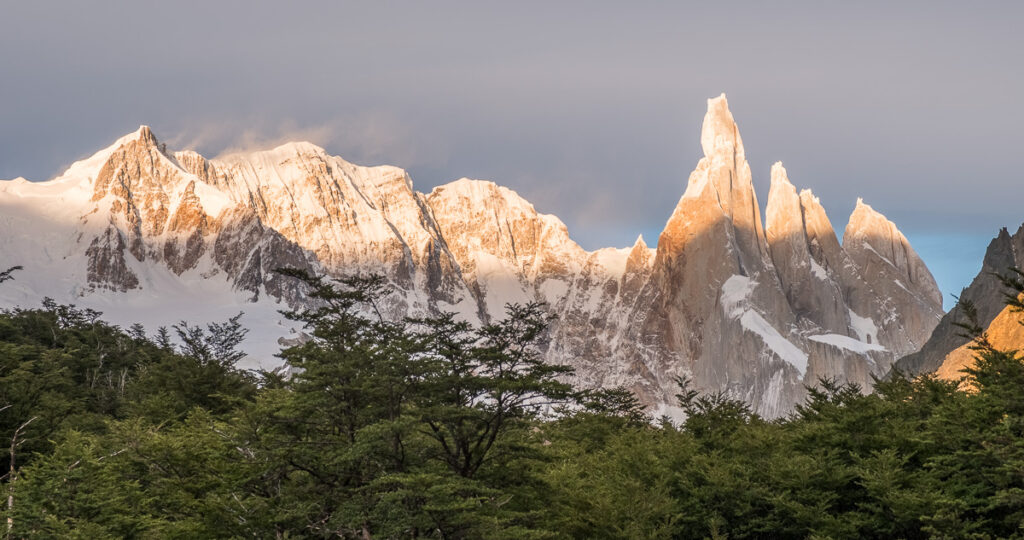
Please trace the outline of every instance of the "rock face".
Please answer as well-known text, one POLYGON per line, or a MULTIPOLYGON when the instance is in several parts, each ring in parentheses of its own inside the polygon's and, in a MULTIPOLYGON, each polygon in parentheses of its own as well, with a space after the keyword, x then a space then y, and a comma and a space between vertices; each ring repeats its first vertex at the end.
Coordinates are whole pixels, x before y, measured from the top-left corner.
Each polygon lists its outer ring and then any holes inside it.
POLYGON ((780 163, 774 169, 763 228, 741 137, 723 96, 709 100, 701 140, 705 155, 691 175, 687 188, 661 235, 650 275, 623 326, 614 375, 600 384, 624 384, 652 403, 669 404, 675 376, 689 376, 701 390, 724 390, 751 403, 759 413, 772 417, 788 413, 820 377, 832 377, 871 388, 872 377, 884 374, 895 359, 918 348, 942 315, 940 299, 933 279, 900 233, 885 219, 865 205, 859 205, 844 236, 851 247, 841 246, 819 201, 808 190, 798 194, 780 163), (876 243, 884 253, 900 252, 886 261, 864 255, 876 243), (889 282, 899 278, 907 283, 899 285, 889 282))
MULTIPOLYGON (((1024 224, 1012 236, 1004 227, 990 243, 984 257, 981 270, 968 287, 964 289, 959 296, 961 302, 971 302, 977 310, 978 321, 987 331, 993 344, 1000 348, 1021 348, 1024 344, 1023 326, 1019 325, 1020 315, 1007 309, 1004 302, 1005 289, 993 273, 1005 274, 1011 267, 1024 268, 1024 224)), ((969 341, 961 335, 962 330, 956 326, 955 322, 966 322, 964 314, 959 304, 944 316, 927 341, 919 351, 901 358, 895 366, 902 371, 912 375, 936 371, 942 378, 959 378, 959 370, 973 362, 974 353, 967 346, 969 341)))
MULTIPOLYGON (((1024 325, 1021 324, 1022 314, 1007 305, 987 326, 986 335, 994 348, 1004 350, 1020 350, 1024 344, 1024 325)), ((977 352, 971 348, 971 343, 965 343, 948 353, 935 373, 939 378, 947 380, 955 380, 964 376, 962 370, 975 364, 977 352)))
MULTIPOLYGON (((586 386, 623 386, 634 391, 653 411, 672 414, 677 377, 690 377, 699 390, 722 390, 747 401, 761 414, 771 417, 787 414, 821 376, 870 385, 871 377, 884 374, 896 358, 917 350, 941 317, 941 299, 930 273, 893 224, 866 205, 858 203, 841 245, 817 197, 793 187, 780 163, 772 168, 772 182, 763 223, 740 133, 724 96, 709 100, 701 136, 704 153, 653 250, 640 237, 631 248, 586 251, 574 242, 558 217, 541 214, 516 193, 490 182, 461 179, 424 194, 414 191, 410 177, 397 167, 357 167, 309 143, 290 143, 271 150, 207 159, 192 151, 169 153, 146 126, 48 182, 0 181, 0 256, 34 270, 32 276, 0 291, 0 301, 11 305, 45 293, 58 299, 164 309, 166 304, 198 288, 260 306, 278 302, 297 307, 303 300, 295 285, 272 271, 285 266, 332 274, 377 273, 386 276, 390 292, 382 307, 390 318, 453 311, 473 323, 502 317, 506 302, 544 301, 555 316, 546 353, 548 360, 576 367, 575 381, 586 386)), ((266 333, 284 334, 287 329, 266 325, 266 333)))
POLYGON ((561 299, 559 293, 566 290, 585 265, 587 253, 570 239, 566 226, 555 216, 539 214, 533 206, 513 191, 490 182, 463 179, 435 188, 425 199, 439 232, 461 272, 462 279, 477 301, 476 311, 482 319, 502 313, 506 302, 526 302, 539 298, 553 304, 561 299))

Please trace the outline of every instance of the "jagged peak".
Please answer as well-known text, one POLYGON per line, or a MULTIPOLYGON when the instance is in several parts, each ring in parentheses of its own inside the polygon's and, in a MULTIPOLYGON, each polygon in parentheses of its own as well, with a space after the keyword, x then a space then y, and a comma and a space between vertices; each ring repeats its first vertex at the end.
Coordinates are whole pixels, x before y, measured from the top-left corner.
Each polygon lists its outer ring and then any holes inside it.
MULTIPOLYGON (((785 191, 798 197, 801 203, 805 205, 810 202, 820 206, 820 199, 812 193, 814 192, 809 188, 804 188, 797 192, 796 188, 789 178, 786 170, 781 161, 778 161, 771 166, 771 190, 781 189, 786 188, 785 191)), ((769 195, 769 200, 771 199, 771 195, 769 195)))
POLYGON ((702 125, 701 142, 705 156, 710 157, 720 150, 735 151, 737 156, 744 156, 743 144, 738 129, 728 105, 727 96, 723 93, 719 97, 707 99, 707 111, 702 125))
POLYGON ((887 223, 892 224, 885 216, 868 204, 864 202, 862 198, 858 197, 855 207, 851 215, 850 220, 851 225, 856 221, 863 221, 869 219, 879 219, 887 223))
POLYGON ((859 198, 844 232, 842 246, 844 250, 854 258, 857 264, 863 265, 867 253, 884 261, 887 265, 906 277, 907 282, 899 285, 904 289, 927 300, 937 310, 941 313, 942 295, 930 271, 914 250, 905 236, 895 224, 859 198))
POLYGON ((771 187, 768 191, 768 202, 765 208, 765 225, 769 231, 784 230, 779 232, 791 230, 801 221, 800 210, 800 198, 797 194, 797 189, 786 173, 780 161, 771 166, 771 187))
POLYGON ((803 189, 799 194, 805 229, 809 238, 817 238, 823 242, 834 243, 838 247, 838 239, 836 236, 835 230, 827 214, 818 197, 814 195, 810 189, 803 189))
POLYGON ((137 137, 141 140, 150 141, 156 144, 157 140, 151 129, 148 125, 141 125, 136 132, 137 137))
POLYGON ((734 188, 733 180, 724 183, 712 179, 711 168, 723 166, 734 168, 741 177, 738 184, 749 190, 751 196, 755 197, 750 182, 749 168, 746 163, 743 147, 738 128, 729 109, 726 97, 724 93, 717 97, 708 99, 708 108, 702 124, 701 141, 704 157, 690 176, 682 198, 687 199, 705 197, 705 191, 710 187, 725 211, 731 215, 733 197, 731 193, 734 188))
POLYGON ((126 135, 120 138, 112 145, 96 155, 105 154, 109 156, 119 149, 132 143, 139 143, 146 149, 153 149, 166 157, 173 157, 168 152, 165 144, 160 141, 149 126, 143 124, 133 132, 126 135))
POLYGON ((135 142, 142 142, 149 146, 158 146, 160 143, 154 134, 151 128, 147 125, 140 125, 136 130, 123 136, 118 139, 110 146, 106 149, 100 152, 100 153, 113 151, 128 143, 135 142))
POLYGON ((805 188, 800 191, 799 195, 802 203, 807 204, 807 202, 813 201, 814 204, 820 206, 820 199, 815 195, 811 189, 805 188))
MULTIPOLYGON (((1001 227, 995 238, 994 238, 992 242, 1000 241, 1009 245, 1012 240, 1012 236, 1009 232, 1007 227, 1001 227)), ((1016 234, 1020 234, 1024 229, 1024 224, 1022 224, 1021 228, 1019 228, 1016 234)))
POLYGON ((771 184, 773 187, 776 183, 792 185, 792 184, 788 178, 787 172, 781 161, 776 161, 771 168, 771 184))
POLYGON ((626 271, 629 272, 648 267, 653 263, 654 257, 654 252, 647 245, 643 238, 643 234, 640 234, 632 247, 628 249, 628 254, 626 258, 626 271))
MULTIPOLYGON (((858 237, 863 237, 867 243, 867 238, 873 238, 876 243, 882 238, 909 244, 903 234, 892 221, 863 201, 862 197, 858 198, 855 208, 851 214, 847 225, 844 231, 843 246, 847 245, 848 241, 858 237)), ((876 249, 880 246, 872 246, 872 249, 876 249)))
MULTIPOLYGON (((993 237, 986 249, 983 261, 984 264, 997 267, 1006 266, 1001 262, 994 262, 1001 259, 1003 254, 1008 253, 1012 254, 1013 250, 1013 238, 1006 227, 1001 227, 995 237, 993 237)), ((1020 230, 1024 230, 1024 224, 1018 231, 1019 235, 1020 230)))
POLYGON ((62 174, 46 182, 53 184, 72 184, 86 186, 91 186, 98 172, 106 163, 114 153, 129 143, 142 142, 148 147, 152 147, 163 153, 163 146, 156 137, 148 125, 140 125, 138 129, 120 137, 111 144, 88 157, 74 162, 62 174))

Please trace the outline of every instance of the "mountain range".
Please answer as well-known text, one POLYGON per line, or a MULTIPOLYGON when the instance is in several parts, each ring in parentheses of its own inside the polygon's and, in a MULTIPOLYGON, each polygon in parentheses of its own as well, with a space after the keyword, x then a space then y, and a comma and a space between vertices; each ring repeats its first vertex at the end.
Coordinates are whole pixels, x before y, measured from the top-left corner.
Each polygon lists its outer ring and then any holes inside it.
POLYGON ((580 386, 629 388, 655 413, 676 416, 677 377, 688 377, 699 391, 722 391, 744 400, 765 417, 783 416, 806 396, 806 387, 826 376, 868 387, 900 358, 921 350, 943 317, 941 295, 929 270, 894 224, 859 200, 840 241, 817 196, 793 186, 780 162, 774 166, 763 220, 739 131, 724 95, 709 100, 699 140, 704 152, 653 249, 639 237, 631 248, 582 249, 557 217, 540 213, 516 192, 487 181, 461 179, 421 194, 402 168, 357 166, 306 142, 289 143, 270 150, 232 154, 210 159, 190 150, 172 151, 144 126, 46 182, 0 181, 0 266, 22 265, 25 269, 0 288, 0 305, 34 307, 44 297, 98 309, 113 323, 155 326, 220 319, 244 310, 250 365, 275 366, 274 352, 301 336, 277 311, 306 301, 296 283, 274 272, 277 267, 294 267, 334 276, 375 273, 385 276, 389 291, 382 307, 385 317, 421 316, 450 311, 475 324, 503 317, 505 303, 543 301, 554 316, 544 352, 548 361, 574 366, 580 386))

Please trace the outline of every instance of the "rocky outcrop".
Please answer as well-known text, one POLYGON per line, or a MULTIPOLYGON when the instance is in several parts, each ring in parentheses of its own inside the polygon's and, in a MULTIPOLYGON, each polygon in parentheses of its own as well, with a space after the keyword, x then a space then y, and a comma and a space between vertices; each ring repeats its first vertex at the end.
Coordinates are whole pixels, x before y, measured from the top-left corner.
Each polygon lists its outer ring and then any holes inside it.
POLYGON ((556 319, 550 327, 546 359, 576 367, 575 381, 586 386, 626 386, 655 412, 675 414, 676 377, 690 377, 699 390, 729 392, 769 418, 787 414, 821 376, 868 385, 897 357, 917 349, 942 315, 937 288, 927 269, 892 223, 860 202, 845 232, 842 246, 819 200, 808 191, 797 192, 780 163, 774 166, 764 223, 740 133, 724 95, 710 100, 699 140, 704 152, 653 250, 640 237, 630 248, 586 251, 574 242, 560 219, 540 213, 516 193, 491 182, 461 179, 424 194, 414 191, 411 179, 401 168, 356 166, 309 143, 289 143, 270 150, 207 159, 192 151, 169 153, 146 126, 70 169, 62 177, 46 183, 0 182, 0 207, 18 219, 0 218, 0 245, 64 281, 69 295, 113 295, 110 301, 151 299, 158 306, 170 280, 185 288, 215 281, 252 302, 277 301, 295 307, 305 301, 294 283, 273 270, 293 266, 332 275, 376 273, 386 277, 389 293, 380 308, 390 318, 452 312, 476 324, 502 317, 507 302, 545 302, 556 319), (44 253, 34 252, 26 231, 41 219, 52 225, 51 244, 44 253))
MULTIPOLYGON (((1009 306, 1005 306, 985 328, 985 334, 992 346, 999 350, 1011 350, 1018 351, 1024 348, 1024 327, 1022 313, 1009 306)), ((974 343, 964 343, 947 354, 940 365, 934 372, 938 378, 948 380, 957 380, 964 376, 963 370, 973 366, 976 361, 978 352, 973 347, 974 343)))
MULTIPOLYGON (((135 134, 122 138, 119 145, 106 154, 91 187, 91 208, 86 215, 90 221, 104 220, 123 237, 133 258, 139 262, 151 261, 164 264, 177 275, 197 267, 209 248, 209 236, 216 225, 216 212, 231 204, 224 196, 182 169, 174 158, 170 157, 148 127, 142 126, 135 134), (209 212, 204 204, 215 210, 209 212)), ((90 283, 99 283, 108 280, 102 272, 90 277, 90 283)), ((103 258, 117 257, 114 253, 99 255, 103 258)), ((115 248, 117 244, 103 244, 115 248)))
POLYGON ((882 301, 880 309, 893 314, 893 319, 898 321, 905 332, 892 336, 891 343, 898 352, 904 354, 918 350, 923 344, 943 314, 941 307, 941 293, 927 268, 895 225, 859 199, 844 233, 843 247, 855 264, 862 278, 870 284, 875 293, 873 297, 882 301), (905 308, 914 305, 914 310, 905 308))
POLYGON ((836 238, 832 227, 819 202, 809 190, 799 194, 789 180, 785 168, 777 162, 771 169, 771 185, 766 211, 767 241, 773 262, 778 273, 780 284, 796 316, 815 322, 824 332, 846 334, 850 326, 849 309, 840 283, 834 278, 848 262, 836 238))
POLYGON ((538 299, 555 305, 586 264, 587 253, 569 238, 567 227, 555 216, 539 214, 531 204, 512 191, 491 182, 463 179, 436 188, 425 198, 440 233, 460 270, 462 278, 479 302, 478 311, 482 319, 503 313, 505 303, 538 299))
MULTIPOLYGON (((819 201, 810 191, 797 192, 780 163, 773 168, 765 227, 761 226, 757 200, 739 131, 723 96, 710 100, 701 139, 705 154, 690 177, 689 184, 666 225, 646 277, 632 278, 633 291, 599 310, 605 317, 588 323, 606 333, 596 342, 613 344, 599 353, 617 361, 587 367, 588 385, 626 385, 648 403, 670 405, 676 376, 689 376, 700 391, 723 390, 752 404, 759 413, 772 417, 784 414, 805 396, 805 387, 824 377, 860 384, 867 391, 876 376, 883 376, 894 360, 923 341, 942 313, 930 274, 914 274, 919 260, 885 218, 865 214, 866 206, 855 211, 850 238, 883 237, 904 251, 903 265, 887 269, 861 263, 863 246, 850 253, 840 243, 819 201), (887 284, 874 288, 866 273, 874 279, 895 279, 906 274, 912 301, 886 296, 887 284)), ((554 350, 553 359, 568 358, 571 350, 554 350)), ((589 346, 581 340, 572 349, 583 351, 589 346)), ((569 327, 576 328, 587 322, 579 319, 569 327)), ((559 313, 574 314, 562 306, 559 313)))
POLYGON ((386 309, 395 317, 430 313, 444 306, 474 303, 461 280, 455 263, 422 195, 412 190, 411 180, 403 170, 392 167, 361 167, 327 154, 324 150, 309 143, 290 143, 268 151, 234 155, 207 163, 205 170, 214 169, 217 182, 232 199, 246 206, 267 227, 310 254, 324 268, 333 273, 383 273, 392 285, 392 294, 386 309))
POLYGON ((978 322, 982 328, 987 328, 999 347, 1018 348, 1024 346, 1024 340, 1016 341, 1017 330, 1011 322, 1016 315, 1006 309, 1004 294, 1006 290, 994 274, 1005 274, 1011 267, 1024 268, 1024 225, 1012 236, 1004 227, 991 242, 984 256, 981 269, 970 285, 961 292, 958 304, 944 316, 927 341, 919 350, 900 359, 895 366, 905 373, 912 375, 939 371, 943 376, 955 377, 962 368, 970 363, 974 353, 967 348, 968 338, 963 336, 963 330, 956 326, 956 322, 967 322, 960 303, 971 302, 977 311, 978 322))
POLYGON ((128 266, 125 255, 127 246, 121 233, 115 228, 111 227, 104 230, 102 234, 92 239, 85 253, 87 260, 87 278, 89 286, 94 290, 98 288, 121 292, 139 287, 139 279, 128 266))
POLYGON ((306 251, 288 240, 276 231, 265 226, 257 216, 242 207, 236 207, 224 216, 223 223, 214 241, 213 258, 215 264, 229 275, 235 288, 251 293, 254 301, 264 293, 274 298, 283 300, 289 305, 300 305, 303 300, 303 292, 295 280, 281 276, 275 270, 283 268, 301 269, 314 274, 321 270, 315 259, 306 251))
POLYGON ((796 319, 783 294, 771 260, 742 140, 724 96, 709 100, 700 140, 705 154, 691 174, 688 185, 660 237, 650 279, 642 295, 652 308, 649 313, 634 312, 633 318, 643 321, 640 334, 657 340, 628 355, 643 358, 641 363, 658 375, 658 400, 668 400, 664 392, 673 387, 665 381, 680 375, 691 375, 696 386, 703 390, 724 390, 751 402, 755 409, 769 415, 778 415, 802 397, 801 380, 806 371, 807 355, 777 331, 795 326, 796 319))

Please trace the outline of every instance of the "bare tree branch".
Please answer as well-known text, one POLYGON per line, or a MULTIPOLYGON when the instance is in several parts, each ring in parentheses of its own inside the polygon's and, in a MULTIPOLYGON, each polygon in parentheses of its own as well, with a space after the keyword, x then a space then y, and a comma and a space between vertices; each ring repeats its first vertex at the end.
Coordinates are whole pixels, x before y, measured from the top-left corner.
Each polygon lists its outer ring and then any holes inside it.
POLYGON ((14 271, 15 272, 24 268, 21 266, 14 266, 0 272, 0 283, 2 283, 14 279, 12 275, 14 271))
POLYGON ((14 502, 14 484, 17 479, 16 468, 16 453, 17 449, 24 441, 18 441, 25 428, 38 418, 38 416, 34 416, 22 424, 15 430, 12 436, 10 448, 10 467, 7 474, 8 480, 8 491, 7 510, 8 514, 7 523, 7 536, 10 537, 13 526, 13 518, 12 513, 14 502))

